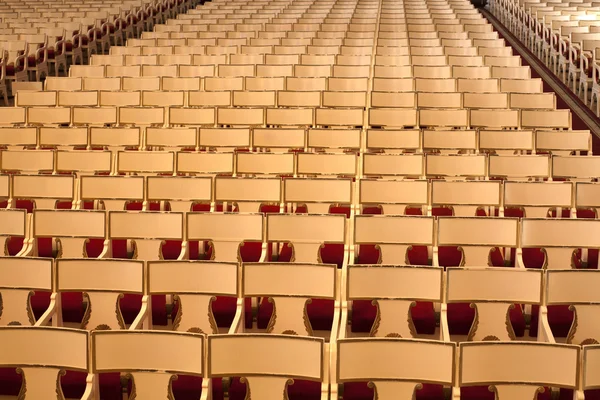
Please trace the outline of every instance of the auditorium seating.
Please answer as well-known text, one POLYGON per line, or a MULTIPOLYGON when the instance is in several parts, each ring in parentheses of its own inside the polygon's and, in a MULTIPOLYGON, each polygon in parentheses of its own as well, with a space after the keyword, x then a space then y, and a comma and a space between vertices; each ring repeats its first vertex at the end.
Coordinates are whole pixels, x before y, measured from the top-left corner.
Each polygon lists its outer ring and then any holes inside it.
POLYGON ((550 2, 502 0, 491 2, 490 10, 495 17, 556 75, 598 115, 600 115, 600 105, 598 101, 598 74, 600 70, 597 56, 600 43, 600 32, 597 5, 591 2, 569 1, 550 2))
MULTIPOLYGON (((20 86, 11 105, 0 108, 0 237, 5 246, 0 268, 0 396, 95 399, 332 399, 565 399, 597 397, 595 353, 600 334, 597 320, 598 222, 600 161, 592 153, 593 133, 574 127, 570 109, 561 109, 559 101, 468 0, 215 0, 204 3, 186 0, 18 2, 0 1, 0 43, 10 55, 23 45, 25 67, 8 74, 10 58, 3 57, 2 82, 40 80, 44 86, 20 86)), ((577 27, 559 12, 504 0, 491 5, 539 53, 573 81, 584 82, 585 69, 557 50, 567 42, 555 30, 577 27)), ((573 35, 585 52, 594 45, 573 35)))

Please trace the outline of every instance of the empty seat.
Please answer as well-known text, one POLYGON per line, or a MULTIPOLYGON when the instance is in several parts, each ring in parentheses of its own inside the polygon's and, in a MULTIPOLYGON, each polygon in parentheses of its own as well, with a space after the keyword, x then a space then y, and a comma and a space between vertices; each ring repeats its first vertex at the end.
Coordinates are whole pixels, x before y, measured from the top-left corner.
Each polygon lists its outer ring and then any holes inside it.
POLYGON ((498 397, 525 398, 533 398, 538 392, 540 386, 574 389, 577 385, 577 378, 579 374, 579 360, 580 346, 564 345, 535 342, 471 342, 460 344, 459 379, 458 384, 461 388, 461 397, 469 399, 482 398, 478 393, 483 391, 469 390, 471 386, 484 386, 486 393, 488 385, 493 384, 498 397), (520 385, 514 385, 514 381, 519 381, 520 385))
MULTIPOLYGON (((126 371, 136 395, 153 397, 160 393, 166 396, 178 392, 175 382, 178 375, 183 375, 183 378, 198 377, 197 386, 195 393, 208 393, 210 386, 208 380, 202 380, 206 373, 204 361, 205 357, 205 335, 196 333, 128 331, 114 332, 94 332, 91 337, 94 361, 92 371, 98 380, 98 374, 117 371, 126 371)), ((96 386, 95 396, 100 398, 102 391, 96 386)))
MULTIPOLYGON (((522 313, 523 304, 531 304, 540 305, 542 299, 543 279, 543 272, 539 270, 531 270, 516 268, 447 268, 447 288, 445 301, 449 304, 468 302, 475 310, 475 317, 470 328, 467 339, 468 341, 509 340, 517 340, 511 310, 519 307, 518 314, 522 313), (517 281, 520 285, 514 285, 517 281)), ((448 307, 448 318, 451 320, 459 316, 453 316, 452 310, 456 313, 460 310, 448 307)))
MULTIPOLYGON (((17 386, 17 393, 26 391, 28 396, 43 397, 51 393, 57 393, 62 396, 66 394, 70 397, 74 397, 74 392, 82 398, 90 398, 92 394, 92 384, 93 380, 91 375, 86 378, 90 361, 88 333, 84 330, 50 327, 39 327, 35 328, 27 327, 12 326, 0 328, 0 341, 1 351, 3 355, 0 366, 16 369, 22 377, 21 386, 17 386), (62 379, 66 372, 71 378, 70 385, 65 384, 66 379, 62 379), (63 391, 68 386, 70 390, 63 391)), ((1 385, 5 388, 10 387, 11 382, 3 379, 1 385)))

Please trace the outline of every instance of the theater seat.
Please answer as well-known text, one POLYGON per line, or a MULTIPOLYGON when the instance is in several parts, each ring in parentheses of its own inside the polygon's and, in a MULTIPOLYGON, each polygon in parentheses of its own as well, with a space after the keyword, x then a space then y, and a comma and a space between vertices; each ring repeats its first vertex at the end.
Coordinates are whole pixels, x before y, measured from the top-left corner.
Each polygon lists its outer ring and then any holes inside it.
MULTIPOLYGON (((173 394, 176 400, 196 400, 201 398, 202 390, 202 385, 203 379, 199 377, 184 375, 178 375, 177 379, 172 382, 172 388, 173 394)), ((213 379, 212 386, 212 400, 222 400, 224 399, 221 379, 213 379)))
MULTIPOLYGON (((354 300, 352 307, 351 331, 357 333, 366 333, 370 332, 376 317, 377 311, 377 307, 372 304, 370 300, 354 300)), ((411 310, 411 316, 418 334, 434 334, 436 329, 436 322, 435 311, 432 303, 428 302, 416 302, 416 304, 411 310)))
MULTIPOLYGON (((344 390, 342 400, 373 400, 374 393, 374 389, 369 388, 367 382, 347 382, 343 384, 344 390)), ((441 385, 427 384, 422 384, 422 388, 415 391, 415 400, 441 400, 445 399, 443 388, 441 385)))
MULTIPOLYGON (((288 392, 289 400, 321 400, 321 383, 312 381, 294 379, 294 384, 288 386, 288 392)), ((242 383, 238 377, 231 379, 231 385, 229 389, 229 400, 242 400, 246 399, 246 395, 247 387, 246 383, 242 383)))

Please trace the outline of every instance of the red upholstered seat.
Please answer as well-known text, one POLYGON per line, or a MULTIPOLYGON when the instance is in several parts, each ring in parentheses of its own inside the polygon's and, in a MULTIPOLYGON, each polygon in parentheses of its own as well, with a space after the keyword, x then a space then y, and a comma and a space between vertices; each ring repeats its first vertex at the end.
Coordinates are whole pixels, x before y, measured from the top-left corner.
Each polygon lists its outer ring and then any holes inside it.
MULTIPOLYGON (((600 400, 600 389, 595 389, 593 390, 588 390, 584 391, 585 399, 588 400, 600 400)), ((561 390, 560 400, 568 400, 572 399, 573 394, 571 390, 561 390)))
POLYGON ((16 372, 15 368, 0 368, 0 395, 13 396, 17 396, 20 390, 22 382, 22 376, 16 372))
MULTIPOLYGON (((318 382, 294 379, 294 384, 289 386, 288 387, 288 392, 289 400, 319 400, 321 397, 321 383, 318 382)), ((246 384, 240 382, 240 378, 232 378, 229 390, 229 400, 244 400, 246 395, 246 384)))
MULTIPOLYGON (((493 392, 489 391, 488 386, 474 386, 472 387, 461 387, 461 400, 495 400, 495 395, 493 392)), ((547 387, 544 392, 537 395, 537 400, 551 400, 551 392, 547 387)))
POLYGON ((99 375, 99 382, 100 396, 102 400, 122 400, 122 393, 121 378, 120 373, 104 373, 99 375))
MULTIPOLYGON (((184 375, 178 375, 178 377, 172 384, 173 394, 176 400, 195 400, 200 399, 202 392, 202 385, 203 379, 199 377, 184 375)), ((222 383, 221 379, 213 379, 212 392, 212 400, 223 400, 223 396, 222 383)))
MULTIPOLYGON (((369 300, 354 300, 352 308, 351 331, 365 333, 370 331, 375 320, 377 309, 369 300)), ((432 303, 426 302, 417 302, 415 307, 411 308, 411 315, 418 334, 434 334, 436 327, 436 321, 434 308, 432 303)))
MULTIPOLYGON (((567 337, 574 318, 574 313, 570 310, 568 305, 552 305, 548 307, 548 321, 553 334, 556 337, 567 337)), ((531 337, 537 337, 538 332, 539 314, 539 306, 534 305, 532 308, 531 324, 529 333, 531 337)))
MULTIPOLYGON (((343 400, 372 400, 374 395, 374 390, 368 387, 368 382, 348 382, 344 383, 343 400)), ((422 389, 416 391, 416 400, 443 400, 444 398, 443 385, 423 384, 422 389)))

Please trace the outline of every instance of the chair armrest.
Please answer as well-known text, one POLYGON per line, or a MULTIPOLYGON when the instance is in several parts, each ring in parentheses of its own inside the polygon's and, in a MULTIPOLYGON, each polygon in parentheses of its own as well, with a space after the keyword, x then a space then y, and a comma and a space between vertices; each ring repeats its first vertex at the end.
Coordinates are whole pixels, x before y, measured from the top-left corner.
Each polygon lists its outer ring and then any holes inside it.
POLYGON ((539 342, 557 343, 549 326, 548 317, 548 311, 547 306, 540 306, 539 313, 538 330, 538 334, 537 338, 539 342))
POLYGON ((517 248, 516 253, 515 267, 520 268, 525 268, 525 266, 523 258, 523 249, 521 248, 517 248))
POLYGON ((260 262, 265 262, 267 261, 268 251, 268 244, 265 242, 263 242, 261 246, 261 255, 259 261, 260 262))
POLYGON ((58 308, 60 305, 60 294, 55 292, 51 294, 49 307, 37 321, 34 325, 35 327, 47 326, 51 319, 56 313, 58 308))
POLYGON ((451 396, 452 400, 460 400, 461 396, 461 394, 460 387, 456 386, 453 386, 452 389, 452 394, 451 396))
POLYGON ((600 78, 600 65, 596 62, 594 62, 592 66, 593 70, 593 75, 594 79, 598 79, 599 76, 600 78))
POLYGON ((23 246, 19 252, 14 256, 17 257, 29 257, 34 256, 33 251, 34 250, 33 241, 35 239, 31 239, 25 238, 23 242, 23 246))
POLYGON ((103 249, 101 253, 97 258, 101 259, 104 258, 109 258, 109 252, 111 244, 109 239, 105 240, 103 245, 103 249))
POLYGON ((343 301, 339 303, 341 303, 340 310, 340 321, 338 331, 338 339, 342 339, 346 338, 347 333, 348 319, 348 315, 349 313, 348 308, 347 301, 343 301))
POLYGON ((142 304, 141 309, 139 313, 131 325, 129 329, 130 330, 137 330, 141 329, 143 323, 150 311, 150 305, 149 307, 150 300, 150 296, 146 295, 145 294, 142 298, 142 304))
POLYGON ((335 374, 335 370, 336 362, 337 358, 335 349, 337 348, 337 344, 335 342, 326 343, 324 348, 325 356, 326 363, 324 368, 323 381, 321 385, 321 400, 329 400, 329 395, 330 383, 334 380, 330 379, 332 374, 335 374))
POLYGON ((200 400, 208 400, 212 399, 212 380, 209 378, 203 378, 202 383, 202 392, 200 400))
POLYGON ((228 333, 233 334, 242 332, 245 326, 245 312, 244 308, 245 304, 244 298, 238 298, 236 305, 236 313, 234 317, 233 321, 228 333))
POLYGON ((451 337, 449 331, 448 321, 447 314, 447 306, 446 302, 441 304, 440 317, 440 340, 444 341, 445 342, 449 342, 451 341, 451 337))
POLYGON ((189 248, 188 243, 185 239, 182 243, 181 250, 179 255, 177 258, 178 261, 185 260, 189 257, 189 248))
POLYGON ((86 378, 86 388, 84 393, 81 398, 81 400, 92 400, 95 398, 94 395, 94 387, 96 380, 96 378, 94 374, 88 373, 87 377, 86 378))
POLYGON ((433 246, 432 262, 432 266, 439 266, 439 249, 437 245, 433 246))

